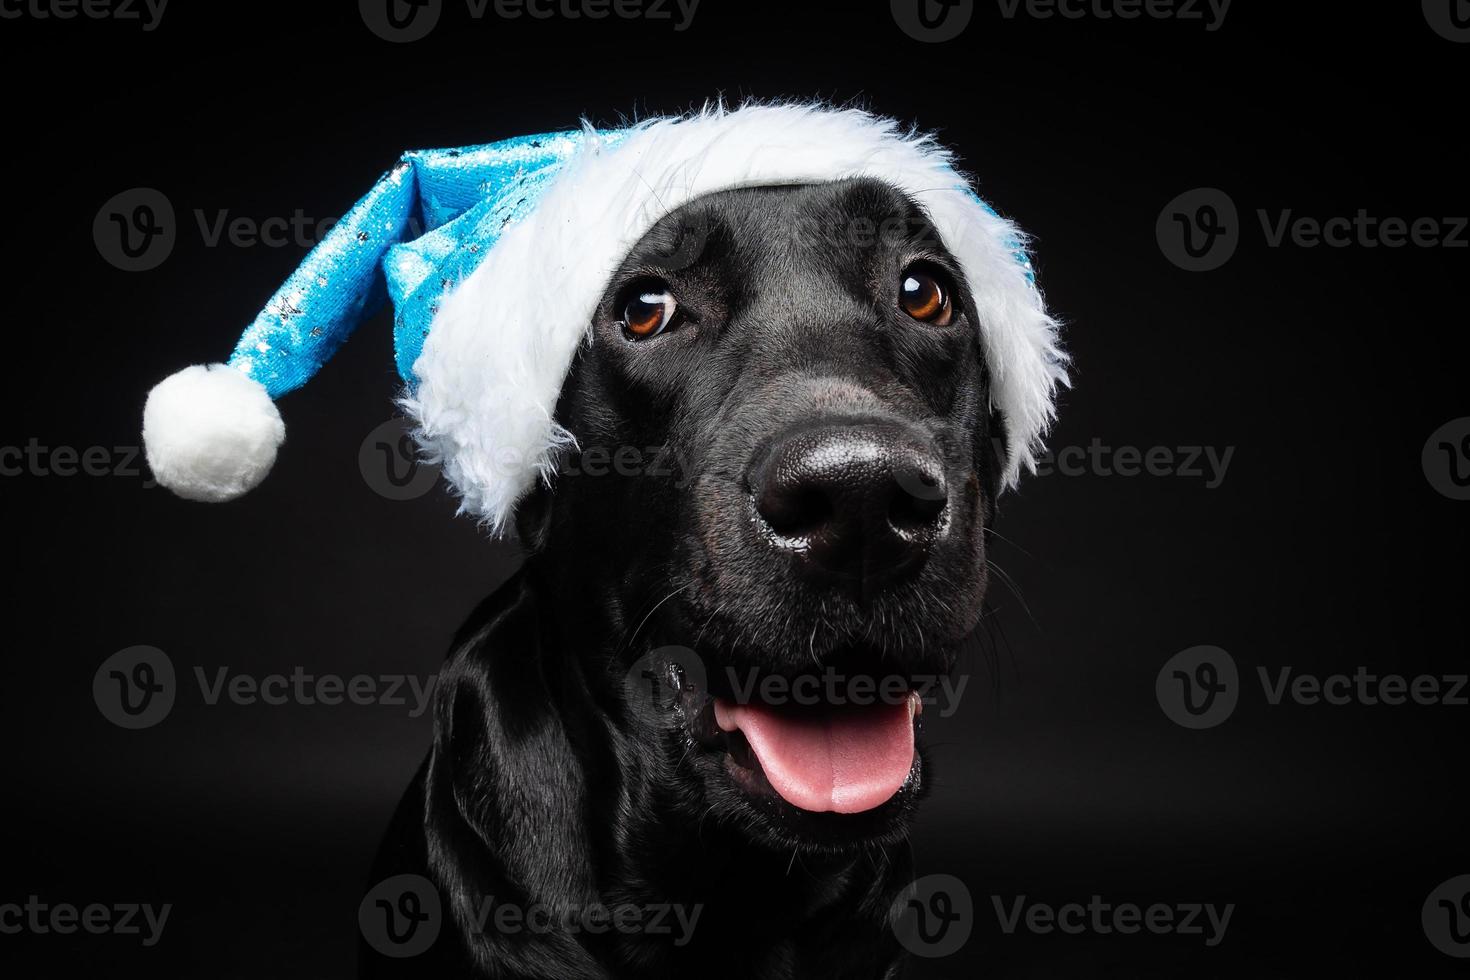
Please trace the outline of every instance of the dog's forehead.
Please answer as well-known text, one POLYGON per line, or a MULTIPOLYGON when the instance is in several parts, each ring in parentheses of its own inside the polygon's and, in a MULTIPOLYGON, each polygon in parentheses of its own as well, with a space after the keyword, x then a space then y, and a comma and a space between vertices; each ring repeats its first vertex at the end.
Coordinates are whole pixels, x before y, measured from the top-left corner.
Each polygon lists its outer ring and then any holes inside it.
POLYGON ((637 265, 671 255, 688 265, 719 251, 710 247, 718 244, 747 257, 771 259, 803 252, 820 252, 828 258, 860 254, 876 248, 921 244, 943 252, 944 245, 922 205, 911 196, 886 182, 870 178, 856 178, 816 183, 754 186, 721 191, 698 198, 664 215, 630 251, 626 264, 637 265))

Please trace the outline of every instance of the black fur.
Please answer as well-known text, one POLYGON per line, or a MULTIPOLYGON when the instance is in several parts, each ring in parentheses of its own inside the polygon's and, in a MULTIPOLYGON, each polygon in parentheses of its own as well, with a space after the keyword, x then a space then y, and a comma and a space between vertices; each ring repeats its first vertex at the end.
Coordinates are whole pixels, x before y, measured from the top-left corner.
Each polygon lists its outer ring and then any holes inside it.
POLYGON ((516 526, 531 553, 522 571, 475 612, 446 663, 437 697, 433 747, 395 817, 372 880, 409 871, 430 877, 445 899, 445 927, 429 953, 389 960, 364 947, 363 975, 507 978, 880 978, 900 975, 901 952, 886 922, 890 903, 910 878, 907 827, 930 778, 922 754, 914 779, 886 805, 860 815, 813 814, 736 786, 709 735, 705 693, 677 670, 668 676, 687 685, 669 700, 639 711, 626 677, 637 663, 663 678, 675 644, 697 650, 710 690, 719 692, 728 666, 788 677, 821 667, 909 676, 950 672, 960 643, 976 628, 986 583, 983 534, 998 484, 1000 419, 992 417, 969 289, 916 202, 874 180, 722 192, 678 209, 647 235, 611 280, 556 412, 581 447, 553 483, 520 504, 516 526), (749 473, 782 435, 818 424, 883 425, 923 441, 942 462, 952 522, 915 574, 875 593, 813 586, 751 526, 749 473), (675 904, 701 912, 687 943, 669 934, 555 928, 506 932, 474 925, 474 905, 493 895, 494 902, 566 912, 675 904), (916 259, 946 271, 955 286, 957 315, 948 327, 915 322, 895 305, 898 275, 916 259), (618 321, 629 294, 656 280, 667 283, 689 319, 657 337, 635 341, 618 321))

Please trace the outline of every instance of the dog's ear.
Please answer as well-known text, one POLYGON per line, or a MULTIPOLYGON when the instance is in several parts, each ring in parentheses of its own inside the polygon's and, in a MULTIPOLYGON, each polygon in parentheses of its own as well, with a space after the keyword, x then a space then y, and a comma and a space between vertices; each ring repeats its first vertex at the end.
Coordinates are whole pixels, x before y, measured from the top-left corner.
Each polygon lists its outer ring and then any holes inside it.
POLYGON ((524 498, 516 505, 514 526, 519 543, 530 554, 544 549, 549 533, 553 510, 553 488, 542 481, 524 498))
POLYGON ((1006 462, 1010 455, 1004 417, 998 408, 992 405, 989 409, 983 431, 983 438, 977 440, 977 469, 984 494, 987 524, 993 515, 998 497, 1003 487, 1006 462))
MULTIPOLYGON (((587 789, 582 774, 584 766, 560 713, 556 692, 565 685, 560 658, 549 654, 533 581, 523 571, 505 584, 479 607, 459 635, 435 692, 434 745, 424 773, 424 804, 421 814, 427 839, 427 857, 459 922, 473 922, 482 897, 505 894, 509 881, 524 881, 541 873, 574 893, 585 886, 586 864, 580 845, 587 789), (497 840, 496 860, 484 860, 486 840, 497 840), (533 835, 506 831, 515 821, 536 829, 533 835)), ((527 935, 485 930, 474 933, 469 950, 483 970, 490 962, 504 962, 525 946, 527 935)), ((554 940, 548 952, 578 976, 593 976, 585 951, 569 936, 536 936, 537 941, 554 940)))

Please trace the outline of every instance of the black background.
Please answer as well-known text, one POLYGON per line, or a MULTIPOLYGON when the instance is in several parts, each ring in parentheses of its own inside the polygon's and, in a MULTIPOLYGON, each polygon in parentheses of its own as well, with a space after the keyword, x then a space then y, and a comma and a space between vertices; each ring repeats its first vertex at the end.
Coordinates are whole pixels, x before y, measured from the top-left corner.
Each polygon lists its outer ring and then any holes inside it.
MULTIPOLYGON (((1420 926, 1420 904, 1440 881, 1470 871, 1463 796, 1467 707, 1267 705, 1254 671, 1464 673, 1467 508, 1430 487, 1419 454, 1432 430, 1466 414, 1466 248, 1269 248, 1254 214, 1464 216, 1463 96, 1470 49, 1434 34, 1418 6, 1237 2, 1216 32, 1197 21, 1005 18, 983 1, 958 40, 926 45, 904 35, 884 3, 831 6, 703 0, 685 32, 665 21, 473 20, 453 1, 428 39, 394 46, 368 32, 353 2, 224 4, 174 0, 154 32, 120 21, 0 19, 9 152, 5 153, 5 445, 136 447, 142 402, 151 384, 187 363, 220 360, 305 247, 207 247, 193 213, 324 218, 342 213, 405 148, 451 146, 683 108, 717 95, 848 99, 940 131, 979 177, 982 194, 1035 235, 1040 277, 1076 362, 1052 445, 1235 447, 1223 484, 1185 477, 1037 476, 1003 500, 995 559, 1018 586, 992 590, 1002 642, 967 666, 971 688, 953 719, 930 719, 940 778, 914 837, 921 872, 959 875, 973 894, 979 924, 962 954, 915 965, 918 978, 1452 976, 1468 967, 1432 949, 1420 926), (1085 902, 1095 893, 1112 902, 1236 904, 1224 942, 1207 949, 1200 937, 1003 934, 990 898, 1085 902), (1155 700, 1154 678, 1169 656, 1200 643, 1228 649, 1244 675, 1240 707, 1222 726, 1193 732, 1169 722, 1155 700), (1225 189, 1242 213, 1242 245, 1221 270, 1185 273, 1161 254, 1154 223, 1167 201, 1196 186, 1225 189), (178 245, 158 269, 130 274, 105 263, 92 237, 93 216, 113 194, 142 185, 162 190, 178 212, 178 245)), ((192 671, 432 674, 463 615, 515 567, 516 546, 486 541, 441 489, 411 502, 385 500, 359 474, 358 450, 397 390, 386 314, 367 324, 310 386, 282 401, 289 436, 271 479, 244 500, 215 508, 178 501, 137 475, 0 478, 12 581, 0 717, 5 746, 0 901, 173 903, 156 947, 126 936, 0 936, 0 960, 59 977, 82 968, 186 977, 350 976, 369 861, 393 805, 427 747, 428 723, 399 707, 204 705, 192 671), (106 656, 138 643, 166 650, 185 681, 178 705, 161 725, 132 733, 109 724, 92 702, 92 676, 106 656)))

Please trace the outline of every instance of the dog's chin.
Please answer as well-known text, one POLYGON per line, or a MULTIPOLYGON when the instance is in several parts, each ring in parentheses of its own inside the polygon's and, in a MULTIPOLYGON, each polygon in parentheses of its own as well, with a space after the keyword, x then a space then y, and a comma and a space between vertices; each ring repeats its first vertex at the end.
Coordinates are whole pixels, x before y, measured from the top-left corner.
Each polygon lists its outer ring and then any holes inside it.
POLYGON ((925 793, 922 704, 917 694, 903 690, 861 705, 835 705, 819 701, 774 707, 753 699, 737 700, 729 691, 711 692, 682 676, 676 700, 678 739, 687 766, 680 769, 698 781, 715 819, 776 850, 835 854, 900 842, 907 834, 918 803, 925 793))

